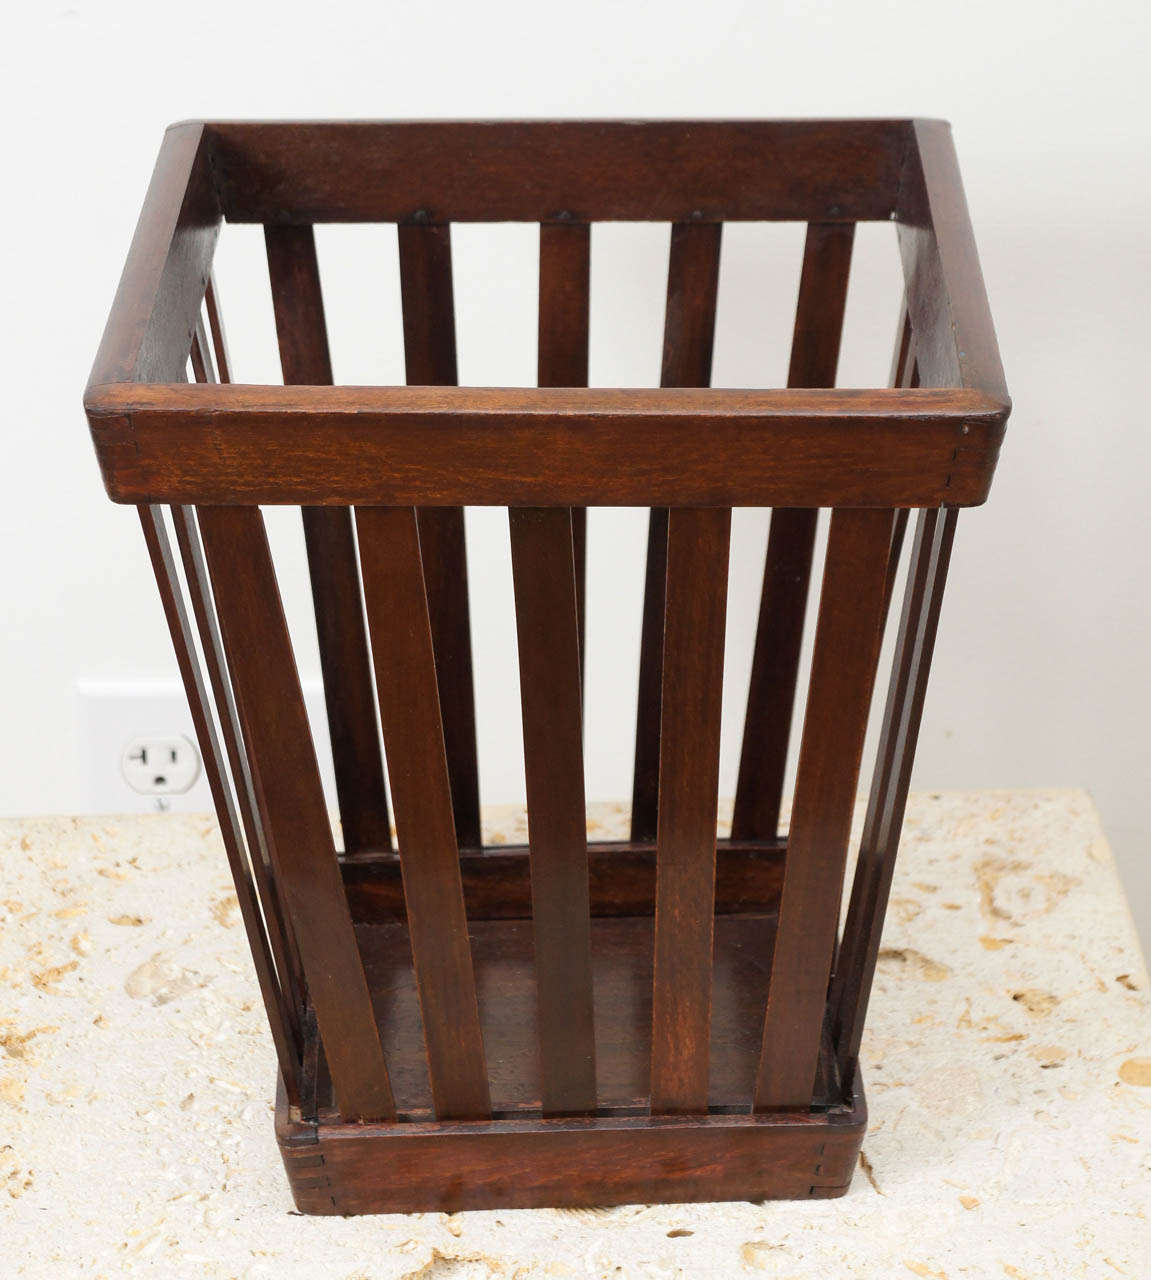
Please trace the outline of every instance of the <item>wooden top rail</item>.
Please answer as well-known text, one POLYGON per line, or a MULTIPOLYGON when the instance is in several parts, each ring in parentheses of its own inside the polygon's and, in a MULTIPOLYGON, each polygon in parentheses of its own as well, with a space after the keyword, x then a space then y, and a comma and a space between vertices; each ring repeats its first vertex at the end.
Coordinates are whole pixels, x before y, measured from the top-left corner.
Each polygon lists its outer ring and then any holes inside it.
POLYGON ((90 388, 104 382, 166 382, 184 379, 189 349, 211 273, 211 264, 221 220, 218 198, 213 185, 203 123, 190 122, 172 127, 165 134, 90 378, 90 388))
POLYGON ((962 506, 986 497, 1009 404, 948 125, 937 121, 878 121, 182 123, 166 135, 84 400, 110 495, 123 502, 521 504, 962 506), (429 225, 454 220, 527 220, 553 224, 615 219, 707 223, 744 219, 798 219, 830 223, 893 218, 899 225, 907 297, 923 391, 797 392, 551 390, 531 392, 467 389, 183 387, 187 353, 206 290, 221 219, 274 223, 367 220, 429 225))
POLYGON ((115 502, 379 505, 903 506, 974 505, 986 500, 1007 413, 1002 403, 980 392, 957 390, 849 390, 559 389, 272 387, 233 385, 104 386, 88 393, 89 420, 108 491, 115 502))
POLYGON ((913 122, 914 145, 910 150, 898 212, 899 234, 911 328, 916 337, 916 359, 921 385, 977 387, 1010 407, 994 329, 949 125, 942 121, 918 120, 913 122))
POLYGON ((463 121, 207 122, 225 217, 236 222, 575 221, 886 220, 894 215, 911 124, 907 120, 580 121, 463 121))

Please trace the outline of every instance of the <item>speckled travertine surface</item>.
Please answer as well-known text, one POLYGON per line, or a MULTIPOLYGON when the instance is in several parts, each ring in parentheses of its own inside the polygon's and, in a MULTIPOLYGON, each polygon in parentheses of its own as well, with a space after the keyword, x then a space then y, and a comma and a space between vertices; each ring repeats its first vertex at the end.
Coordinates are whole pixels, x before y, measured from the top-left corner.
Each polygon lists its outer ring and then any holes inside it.
MULTIPOLYGON (((273 1058, 217 831, 210 818, 46 819, 0 823, 0 1272, 17 1276, 333 1277, 342 1280, 430 1277, 821 1277, 1078 1277, 1151 1275, 1151 1017, 1146 970, 1092 803, 1078 791, 920 795, 912 800, 864 1052, 871 1125, 858 1178, 843 1200, 313 1219, 294 1215, 272 1132, 273 1058)), ((513 837, 523 820, 505 810, 489 812, 490 829, 513 837)), ((606 807, 595 814, 594 835, 615 834, 623 812, 606 807)))

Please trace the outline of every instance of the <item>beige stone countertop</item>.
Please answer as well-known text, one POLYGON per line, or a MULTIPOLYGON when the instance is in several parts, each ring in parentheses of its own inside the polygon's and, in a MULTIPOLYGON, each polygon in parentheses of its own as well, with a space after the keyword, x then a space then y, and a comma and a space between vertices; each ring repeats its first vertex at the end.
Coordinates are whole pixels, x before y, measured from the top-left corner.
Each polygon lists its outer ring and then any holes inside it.
MULTIPOLYGON (((862 1058, 871 1122, 857 1179, 842 1200, 307 1219, 294 1212, 272 1132, 273 1056, 216 826, 210 817, 50 818, 0 824, 0 1276, 165 1276, 462 1280, 475 1277, 837 1277, 1151 1277, 1151 1012, 1147 975, 1115 869, 1090 800, 1079 791, 918 794, 911 803, 862 1058)), ((491 829, 512 837, 523 819, 505 810, 488 813, 491 829)), ((613 834, 622 814, 609 806, 593 815, 596 836, 613 834)))

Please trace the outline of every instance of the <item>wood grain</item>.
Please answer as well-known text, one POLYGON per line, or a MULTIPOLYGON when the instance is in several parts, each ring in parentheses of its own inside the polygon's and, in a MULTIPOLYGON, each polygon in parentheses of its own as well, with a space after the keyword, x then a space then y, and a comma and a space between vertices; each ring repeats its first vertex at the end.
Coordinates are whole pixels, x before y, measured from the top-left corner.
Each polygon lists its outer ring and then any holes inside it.
POLYGON ((1004 430, 1003 407, 980 392, 924 389, 867 391, 749 391, 677 389, 222 387, 189 385, 106 388, 88 393, 90 425, 110 496, 116 501, 227 504, 273 503, 338 505, 815 506, 893 507, 979 504, 986 498, 1004 430))
POLYGON ((707 1107, 720 725, 722 696, 731 511, 675 508, 669 518, 663 665, 653 1003, 651 1107, 654 1114, 703 1112, 707 1107))
POLYGON ((579 623, 571 515, 568 508, 512 509, 509 514, 518 644, 531 866, 531 894, 536 966, 543 1111, 545 1115, 591 1113, 597 1107, 586 814, 584 792, 579 623))
MULTIPOLYGON (((531 881, 528 846, 490 845, 461 852, 460 867, 468 919, 531 919, 531 881)), ((593 842, 587 849, 591 916, 651 916, 654 912, 656 873, 655 843, 593 842)), ((738 842, 722 839, 716 842, 716 915, 769 914, 777 911, 786 845, 784 840, 738 842)), ((380 853, 341 858, 341 866, 354 920, 367 923, 405 919, 399 858, 393 853, 380 853)))
POLYGON ((787 857, 755 1098, 756 1111, 809 1107, 812 1101, 855 793, 878 654, 893 512, 837 510, 832 517, 790 828, 787 857))
POLYGON ((233 222, 406 222, 419 218, 435 223, 521 220, 547 223, 566 215, 580 222, 620 220, 687 221, 888 219, 895 208, 910 135, 909 121, 597 121, 280 122, 276 123, 211 122, 208 126, 225 215, 233 222))
POLYGON ((315 1129, 291 1124, 285 1107, 278 1107, 277 1134, 296 1202, 302 1212, 330 1214, 579 1206, 648 1203, 657 1187, 663 1203, 722 1199, 817 1198, 843 1195, 850 1182, 866 1126, 866 1111, 861 1095, 850 1108, 813 1117, 703 1116, 686 1125, 680 1118, 623 1117, 532 1120, 516 1119, 455 1126, 407 1124, 388 1129, 365 1126, 315 1129))
POLYGON ((356 513, 365 596, 375 662, 376 683, 394 804, 397 839, 433 1096, 438 1119, 479 1119, 490 1115, 490 1099, 461 881, 429 617, 415 512, 410 508, 360 508, 356 513))

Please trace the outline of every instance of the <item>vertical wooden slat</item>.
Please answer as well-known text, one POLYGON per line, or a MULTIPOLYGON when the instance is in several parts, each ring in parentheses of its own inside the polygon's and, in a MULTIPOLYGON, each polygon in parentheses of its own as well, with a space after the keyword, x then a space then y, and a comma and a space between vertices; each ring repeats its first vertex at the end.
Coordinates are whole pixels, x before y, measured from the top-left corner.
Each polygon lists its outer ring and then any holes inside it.
POLYGON ((836 509, 832 516, 782 890, 754 1103, 755 1109, 806 1108, 811 1104, 842 894, 843 877, 856 788, 881 635, 883 600, 894 513, 883 509, 836 509))
MULTIPOLYGON (((481 846, 478 774, 464 514, 461 507, 420 508, 418 523, 457 840, 460 847, 481 846)), ((397 227, 407 382, 413 385, 457 385, 457 365, 450 232, 449 226, 413 223, 397 227)))
POLYGON ((920 511, 918 518, 910 572, 858 862, 830 999, 840 1075, 848 1088, 854 1075, 899 843, 957 518, 956 509, 920 511))
POLYGON ((537 986, 543 1110, 546 1115, 592 1113, 596 1106, 596 1085, 587 839, 583 769, 579 626, 571 512, 568 508, 512 509, 509 513, 517 627, 527 796, 532 914, 537 986))
POLYGON ((225 848, 282 1077, 287 1095, 295 1106, 300 1102, 301 1037, 298 1017, 278 977, 243 851, 243 839, 228 783, 223 755, 209 708, 208 695, 197 658, 191 626, 180 590, 175 562, 160 507, 140 506, 138 511, 188 701, 225 848))
MULTIPOLYGON (((732 824, 732 838, 763 839, 777 835, 791 729, 818 514, 814 508, 790 508, 772 512, 732 824)), ((799 290, 787 386, 797 388, 830 387, 835 385, 854 234, 853 223, 809 224, 799 290)))
POLYGON ((237 799, 251 856, 251 863, 263 909, 273 956, 294 1015, 293 1024, 298 1035, 303 1006, 304 976, 298 950, 287 919, 256 792, 251 765, 244 750, 238 713, 226 671, 226 662, 193 507, 173 508, 174 527, 199 633, 210 684, 216 701, 222 736, 235 783, 237 799))
MULTIPOLYGON (((263 909, 269 942, 292 1018, 293 1033, 301 1040, 304 981, 298 950, 284 911, 248 758, 244 750, 238 713, 227 673, 227 668, 194 508, 182 506, 172 508, 173 522, 210 686, 215 700, 222 737, 235 784, 236 797, 248 843, 252 870, 263 909)), ((202 382, 218 382, 212 359, 212 349, 201 318, 193 338, 191 353, 195 377, 202 382)), ((223 336, 219 313, 209 310, 213 334, 223 336)))
MULTIPOLYGON (((890 386, 900 388, 910 388, 918 385, 918 371, 916 359, 916 343, 905 301, 901 313, 901 318, 894 347, 890 381, 890 386)), ((884 619, 886 624, 894 589, 909 517, 909 510, 901 507, 896 513, 892 537, 884 604, 884 619)))
MULTIPOLYGON (((680 223, 672 226, 661 379, 663 387, 704 387, 710 383, 718 287, 722 223, 680 223)), ((656 837, 660 770, 660 727, 668 525, 668 509, 654 507, 650 513, 642 624, 631 825, 632 841, 650 841, 656 837)))
POLYGON ((405 904, 425 1038, 431 1088, 437 1119, 476 1119, 490 1116, 490 1099, 453 816, 429 613, 421 561, 421 538, 413 508, 358 508, 356 515, 368 617, 375 659, 376 681, 392 790, 405 904))
POLYGON ((236 702, 272 854, 330 1068, 340 1114, 346 1119, 391 1120, 395 1115, 388 1074, 336 856, 300 684, 261 513, 254 507, 199 507, 198 517, 236 702))
MULTIPOLYGON (((589 318, 590 314, 590 227, 586 224, 563 222, 540 224, 540 247, 538 357, 538 385, 542 387, 579 387, 588 385, 589 318)), ((586 632, 586 508, 572 508, 572 522, 580 648, 582 656, 586 632)))
POLYGON ((674 508, 669 519, 663 665, 652 1022, 651 1108, 653 1113, 702 1112, 707 1107, 718 774, 731 510, 674 508))
MULTIPOLYGON (((301 508, 316 623, 327 714, 345 851, 391 848, 387 798, 372 694, 370 669, 351 514, 347 508, 314 506, 301 508)), ((267 226, 265 237, 283 375, 285 384, 329 385, 332 375, 314 236, 311 226, 267 226)))

